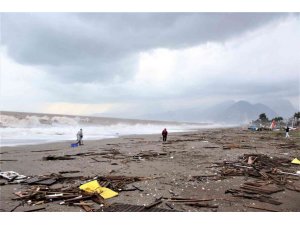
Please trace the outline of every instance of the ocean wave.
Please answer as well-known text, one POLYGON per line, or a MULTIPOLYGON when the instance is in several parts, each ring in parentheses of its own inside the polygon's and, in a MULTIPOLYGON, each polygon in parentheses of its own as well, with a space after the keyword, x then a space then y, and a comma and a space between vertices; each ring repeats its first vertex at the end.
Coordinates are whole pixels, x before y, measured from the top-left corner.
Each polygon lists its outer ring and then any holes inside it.
POLYGON ((1 115, 0 123, 1 127, 0 126, 1 141, 0 145, 3 146, 19 145, 21 143, 26 143, 27 140, 35 140, 36 143, 42 143, 64 141, 75 141, 77 132, 81 127, 83 130, 84 140, 92 140, 108 138, 113 138, 126 135, 153 134, 160 134, 163 128, 167 128, 169 132, 180 132, 189 131, 206 128, 222 127, 222 125, 214 124, 189 124, 185 123, 157 122, 138 121, 133 122, 129 120, 119 119, 107 119, 101 118, 97 120, 99 118, 78 117, 58 116, 44 116, 28 115, 21 117, 9 115, 1 115), (16 140, 15 144, 10 140, 16 140))

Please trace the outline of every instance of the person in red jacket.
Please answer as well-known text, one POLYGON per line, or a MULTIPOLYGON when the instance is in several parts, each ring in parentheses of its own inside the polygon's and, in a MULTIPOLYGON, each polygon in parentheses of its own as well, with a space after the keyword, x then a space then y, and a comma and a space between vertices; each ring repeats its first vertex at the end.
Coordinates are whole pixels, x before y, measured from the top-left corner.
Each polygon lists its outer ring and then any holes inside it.
POLYGON ((164 128, 163 132, 162 130, 163 141, 164 143, 167 139, 167 137, 168 133, 166 128, 164 128))

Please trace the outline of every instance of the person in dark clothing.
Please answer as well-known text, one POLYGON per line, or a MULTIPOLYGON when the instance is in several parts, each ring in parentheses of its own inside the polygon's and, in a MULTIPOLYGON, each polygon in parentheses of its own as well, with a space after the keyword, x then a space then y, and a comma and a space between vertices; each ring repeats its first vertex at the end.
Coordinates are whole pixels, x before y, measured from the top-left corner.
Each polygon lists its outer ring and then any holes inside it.
POLYGON ((164 143, 167 139, 167 137, 168 133, 166 128, 164 128, 163 132, 162 130, 163 141, 164 143))
POLYGON ((287 126, 285 130, 286 132, 286 136, 284 137, 288 138, 290 137, 289 134, 289 127, 287 126))

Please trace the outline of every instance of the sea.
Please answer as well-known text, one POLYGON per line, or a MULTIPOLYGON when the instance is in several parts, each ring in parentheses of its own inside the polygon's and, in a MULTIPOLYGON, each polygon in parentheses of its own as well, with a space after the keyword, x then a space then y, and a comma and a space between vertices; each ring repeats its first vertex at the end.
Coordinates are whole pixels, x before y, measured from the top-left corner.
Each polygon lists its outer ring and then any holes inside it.
POLYGON ((166 127, 169 133, 176 132, 180 132, 195 131, 201 129, 224 127, 224 124, 206 123, 195 123, 173 122, 164 121, 142 120, 123 119, 85 116, 76 116, 53 114, 47 114, 15 112, 1 112, 0 117, 0 146, 10 146, 27 145, 49 143, 67 141, 76 142, 76 135, 80 128, 83 129, 83 140, 95 140, 111 138, 116 138, 127 135, 156 134, 160 134, 163 129, 166 127))

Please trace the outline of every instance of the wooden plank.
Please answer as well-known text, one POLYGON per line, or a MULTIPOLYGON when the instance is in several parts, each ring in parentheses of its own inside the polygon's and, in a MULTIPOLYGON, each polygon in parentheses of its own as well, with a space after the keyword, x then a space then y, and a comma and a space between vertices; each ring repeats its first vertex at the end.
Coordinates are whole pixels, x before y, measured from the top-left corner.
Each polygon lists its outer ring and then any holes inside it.
POLYGON ((31 212, 38 211, 46 209, 45 207, 39 207, 41 208, 36 208, 23 211, 25 212, 31 212))
POLYGON ((185 204, 187 205, 195 207, 199 207, 212 208, 218 208, 218 205, 212 205, 204 203, 187 203, 189 204, 185 204))
POLYGON ((269 194, 275 193, 281 191, 285 190, 284 189, 274 185, 272 186, 259 186, 261 187, 256 186, 246 185, 244 184, 240 186, 241 189, 252 190, 252 191, 256 191, 260 193, 269 194))
MULTIPOLYGON (((89 206, 91 205, 86 205, 88 204, 83 202, 83 201, 79 201, 81 202, 76 204, 81 204, 79 205, 87 212, 91 212, 94 210, 89 206)), ((73 203, 75 204, 77 203, 73 203)))
POLYGON ((59 171, 59 174, 74 173, 79 173, 81 171, 59 171))

